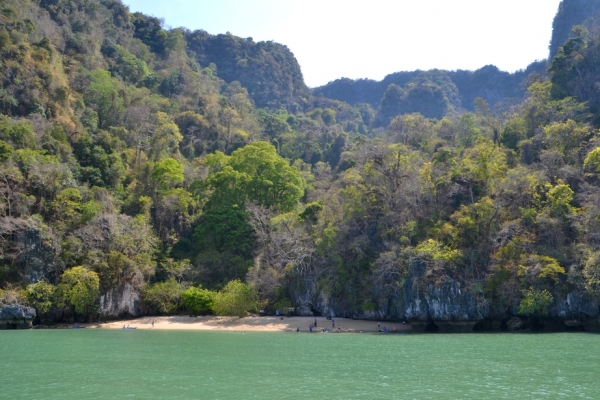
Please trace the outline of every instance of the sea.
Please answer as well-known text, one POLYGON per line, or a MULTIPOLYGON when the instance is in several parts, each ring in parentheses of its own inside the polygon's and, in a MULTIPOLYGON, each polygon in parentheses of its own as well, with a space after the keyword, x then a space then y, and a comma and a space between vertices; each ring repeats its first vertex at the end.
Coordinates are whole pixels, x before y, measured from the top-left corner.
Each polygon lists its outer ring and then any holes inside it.
POLYGON ((0 331, 0 399, 110 399, 114 398, 167 399, 572 399, 600 399, 600 335, 591 333, 503 334, 270 333, 264 332, 113 330, 91 329, 0 331))

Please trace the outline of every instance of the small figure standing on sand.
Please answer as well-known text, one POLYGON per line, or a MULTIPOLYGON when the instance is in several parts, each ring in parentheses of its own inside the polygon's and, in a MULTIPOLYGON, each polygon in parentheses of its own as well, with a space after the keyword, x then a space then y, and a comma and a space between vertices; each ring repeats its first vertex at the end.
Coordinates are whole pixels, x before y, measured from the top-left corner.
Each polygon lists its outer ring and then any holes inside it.
POLYGON ((335 321, 336 320, 332 319, 332 328, 335 328, 335 321))
POLYGON ((309 328, 310 332, 312 332, 313 326, 313 324, 310 324, 309 328))
POLYGON ((154 319, 153 319, 151 324, 153 329, 155 321, 154 319))
POLYGON ((316 317, 314 321, 314 326, 317 327, 317 322, 316 317))
POLYGON ((298 333, 300 330, 299 326, 298 328, 297 326, 296 332, 298 333))
POLYGON ((379 331, 380 328, 380 324, 379 321, 377 325, 379 331))

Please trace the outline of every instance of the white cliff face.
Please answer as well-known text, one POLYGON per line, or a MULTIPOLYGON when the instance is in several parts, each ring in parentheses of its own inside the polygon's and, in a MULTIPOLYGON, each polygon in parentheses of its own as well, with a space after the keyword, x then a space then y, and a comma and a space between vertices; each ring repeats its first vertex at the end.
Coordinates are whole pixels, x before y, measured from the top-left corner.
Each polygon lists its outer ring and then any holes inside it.
POLYGON ((105 319, 112 319, 136 317, 142 315, 141 298, 140 292, 135 287, 128 283, 126 283, 101 295, 100 300, 101 317, 105 319))

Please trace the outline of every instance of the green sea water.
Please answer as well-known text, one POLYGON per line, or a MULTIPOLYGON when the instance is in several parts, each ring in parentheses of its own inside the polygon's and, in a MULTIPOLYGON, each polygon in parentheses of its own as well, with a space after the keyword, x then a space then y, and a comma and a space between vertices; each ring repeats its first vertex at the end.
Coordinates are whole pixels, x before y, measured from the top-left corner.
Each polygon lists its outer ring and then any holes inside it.
POLYGON ((187 331, 130 331, 81 329, 65 330, 0 331, 0 398, 116 398, 229 399, 414 399, 478 399, 499 398, 544 399, 577 398, 600 399, 600 335, 580 333, 534 334, 398 334, 246 333, 187 331))

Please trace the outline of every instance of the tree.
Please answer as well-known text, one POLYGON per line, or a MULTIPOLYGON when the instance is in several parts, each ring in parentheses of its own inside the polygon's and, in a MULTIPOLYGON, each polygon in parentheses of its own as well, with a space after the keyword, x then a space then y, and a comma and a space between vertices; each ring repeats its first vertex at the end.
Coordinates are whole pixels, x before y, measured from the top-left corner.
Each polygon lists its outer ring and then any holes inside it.
POLYGON ((46 281, 42 280, 36 283, 28 285, 26 289, 26 292, 29 303, 32 306, 36 309, 38 316, 49 311, 53 304, 54 293, 56 287, 46 281))
POLYGON ((483 98, 479 97, 474 101, 477 114, 480 118, 483 125, 491 129, 492 131, 492 140, 496 145, 499 141, 499 137, 501 126, 500 122, 492 113, 487 102, 483 98))
POLYGON ((199 286, 197 287, 191 286, 182 293, 182 305, 195 315, 210 313, 212 311, 215 299, 216 293, 209 290, 203 289, 199 286))
POLYGON ((256 297, 252 288, 239 280, 235 280, 230 282, 219 292, 215 296, 213 307, 213 311, 216 315, 229 316, 237 316, 242 317, 246 316, 247 312, 256 308, 256 297))
POLYGON ((119 122, 124 106, 123 100, 119 92, 117 84, 108 71, 100 69, 96 69, 90 73, 90 85, 85 93, 84 98, 87 104, 91 106, 98 114, 99 119, 98 126, 101 128, 106 128, 119 122))
POLYGON ((574 209, 571 204, 573 197, 574 193, 572 189, 567 185, 561 182, 558 183, 558 184, 550 189, 548 193, 548 197, 550 201, 551 210, 558 216, 563 217, 573 213, 574 209))
POLYGON ((236 205, 228 207, 221 207, 208 209, 202 217, 200 225, 195 230, 194 237, 201 251, 206 251, 215 250, 221 252, 229 251, 236 255, 250 256, 253 246, 252 228, 248 225, 248 215, 244 209, 236 205))
POLYGON ((206 163, 218 170, 209 175, 206 184, 214 192, 210 199, 218 204, 230 203, 237 200, 242 203, 247 200, 256 201, 265 206, 287 211, 291 210, 298 202, 303 194, 306 187, 306 182, 298 170, 278 155, 274 146, 266 142, 255 142, 235 151, 229 158, 218 151, 214 156, 206 158, 206 163))
POLYGON ((56 289, 57 298, 56 303, 60 305, 69 305, 78 314, 88 315, 97 310, 97 306, 100 286, 100 280, 98 274, 82 266, 78 266, 67 270, 62 274, 60 282, 56 289))
POLYGON ((584 170, 590 171, 594 173, 600 177, 600 147, 597 147, 588 154, 584 161, 584 170))
POLYGON ((172 158, 168 158, 158 162, 154 167, 152 171, 152 177, 158 184, 160 190, 164 191, 184 182, 184 171, 183 167, 179 162, 172 158))
POLYGON ((592 292, 595 292, 596 294, 600 294, 600 252, 594 252, 590 254, 585 262, 583 272, 585 278, 586 288, 592 292))
POLYGON ((178 307, 181 300, 182 291, 182 286, 174 279, 169 279, 169 280, 151 285, 144 293, 144 301, 159 312, 163 314, 169 314, 175 311, 178 307))
POLYGON ((150 150, 152 157, 152 159, 156 161, 165 156, 170 155, 177 151, 180 143, 183 139, 178 127, 169 115, 159 111, 155 116, 156 123, 156 127, 150 140, 150 150))
POLYGON ((537 290, 532 287, 523 292, 524 296, 519 305, 518 314, 527 316, 538 317, 548 316, 548 307, 552 304, 553 298, 551 294, 545 289, 541 290, 537 290))
POLYGON ((469 113, 465 113, 460 119, 458 125, 458 131, 456 141, 458 145, 466 148, 474 146, 477 142, 478 138, 482 136, 481 131, 476 127, 476 123, 475 116, 469 113))

